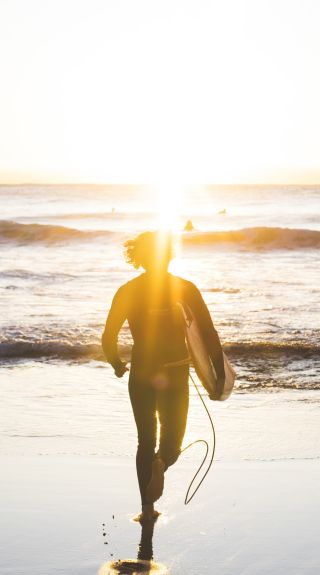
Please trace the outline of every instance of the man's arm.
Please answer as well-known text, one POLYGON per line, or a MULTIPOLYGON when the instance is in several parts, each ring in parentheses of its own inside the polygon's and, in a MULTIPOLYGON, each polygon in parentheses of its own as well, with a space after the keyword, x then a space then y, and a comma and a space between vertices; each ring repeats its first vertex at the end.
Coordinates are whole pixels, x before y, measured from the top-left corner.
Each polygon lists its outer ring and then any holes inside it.
POLYGON ((127 298, 125 294, 125 286, 121 286, 116 293, 113 299, 111 307, 108 314, 102 338, 102 347, 107 360, 111 364, 115 371, 116 377, 121 377, 127 370, 125 362, 122 362, 118 353, 118 334, 123 324, 127 317, 127 298))

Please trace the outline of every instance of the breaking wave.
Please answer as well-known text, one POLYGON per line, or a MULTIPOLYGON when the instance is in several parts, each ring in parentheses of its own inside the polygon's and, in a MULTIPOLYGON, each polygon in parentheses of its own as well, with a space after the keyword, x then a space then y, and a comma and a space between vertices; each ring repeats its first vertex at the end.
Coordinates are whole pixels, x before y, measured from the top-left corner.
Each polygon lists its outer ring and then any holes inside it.
MULTIPOLYGON (((241 392, 265 390, 290 389, 297 389, 320 390, 320 346, 317 339, 314 343, 300 342, 290 342, 277 343, 270 341, 235 343, 230 343, 223 346, 225 351, 236 369, 237 374, 236 387, 241 392)), ((0 343, 0 362, 3 366, 25 360, 58 361, 86 362, 94 360, 100 365, 105 361, 103 352, 94 330, 90 334, 79 329, 72 332, 50 333, 50 330, 38 336, 30 333, 11 334, 7 333, 0 343)), ((130 362, 131 350, 131 344, 127 338, 120 343, 119 350, 122 358, 130 362)))
POLYGON ((204 232, 201 233, 195 232, 183 234, 183 240, 186 244, 197 245, 213 245, 217 244, 238 245, 243 248, 255 250, 260 249, 288 249, 311 248, 320 248, 320 231, 305 229, 298 229, 274 227, 253 227, 236 230, 226 231, 204 232))
MULTIPOLYGON (((11 337, 7 335, 0 343, 0 359, 9 358, 48 357, 55 357, 63 359, 70 358, 86 358, 103 359, 103 352, 100 344, 88 337, 80 337, 75 333, 68 338, 66 334, 61 334, 60 339, 57 335, 50 338, 49 336, 33 337, 11 337)), ((311 358, 315 356, 319 357, 320 345, 316 343, 296 342, 284 342, 278 343, 267 341, 260 342, 226 343, 223 348, 229 355, 235 357, 254 356, 266 354, 271 356, 280 355, 295 358, 311 358)), ((120 345, 120 352, 126 358, 130 357, 131 348, 131 344, 123 341, 120 345)))
MULTIPOLYGON (((48 326, 39 325, 26 328, 15 327, 4 329, 0 341, 0 358, 54 357, 63 359, 70 358, 86 358, 103 359, 103 354, 99 339, 102 332, 102 326, 96 326, 84 328, 75 326, 71 329, 64 325, 48 326)), ((307 339, 277 342, 268 340, 264 341, 232 342, 223 344, 227 354, 235 358, 240 357, 285 356, 289 358, 311 358, 316 356, 320 357, 320 346, 318 330, 315 330, 307 339)), ((120 342, 120 353, 129 359, 132 345, 129 330, 124 330, 120 342)))
POLYGON ((21 244, 38 243, 43 243, 47 244, 56 243, 62 243, 76 241, 86 241, 101 237, 109 237, 114 232, 101 230, 97 231, 83 231, 73 228, 63 226, 36 224, 23 224, 12 221, 0 220, 0 241, 7 241, 21 244))
POLYGON ((47 358, 66 359, 90 359, 103 360, 103 353, 100 345, 92 343, 79 343, 63 341, 31 341, 18 340, 16 341, 5 341, 0 343, 0 359, 7 359, 47 358))
POLYGON ((295 341, 291 342, 280 342, 264 341, 256 342, 235 343, 228 343, 224 345, 224 349, 228 354, 232 354, 235 358, 237 356, 242 357, 247 355, 252 356, 267 354, 271 357, 275 355, 280 355, 298 359, 302 359, 310 357, 319 356, 320 350, 320 344, 316 343, 307 343, 306 341, 300 342, 295 341))
MULTIPOLYGON (((199 246, 204 245, 237 247, 250 250, 261 250, 320 248, 320 231, 315 230, 272 227, 253 227, 227 231, 189 232, 181 234, 182 242, 186 245, 199 246)), ((63 226, 34 224, 24 224, 6 220, 1 220, 0 225, 0 242, 14 242, 20 244, 38 243, 53 244, 77 241, 89 241, 101 238, 101 239, 112 238, 116 236, 117 232, 103 230, 85 231, 63 226)))

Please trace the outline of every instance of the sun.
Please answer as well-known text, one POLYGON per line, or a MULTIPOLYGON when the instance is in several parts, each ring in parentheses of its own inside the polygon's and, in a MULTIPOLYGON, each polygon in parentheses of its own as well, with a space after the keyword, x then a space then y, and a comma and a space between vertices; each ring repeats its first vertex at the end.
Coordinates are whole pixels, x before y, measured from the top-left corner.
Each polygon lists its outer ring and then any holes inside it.
POLYGON ((154 187, 156 200, 156 211, 157 225, 158 229, 169 230, 174 232, 178 231, 182 213, 183 203, 183 195, 184 187, 182 183, 171 178, 170 180, 157 183, 154 187))

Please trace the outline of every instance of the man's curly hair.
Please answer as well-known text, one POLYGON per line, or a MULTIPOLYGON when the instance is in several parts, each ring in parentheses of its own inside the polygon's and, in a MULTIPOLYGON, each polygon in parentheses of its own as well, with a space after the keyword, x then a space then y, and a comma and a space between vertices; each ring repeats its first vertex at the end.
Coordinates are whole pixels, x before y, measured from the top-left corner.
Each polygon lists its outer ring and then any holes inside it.
POLYGON ((149 231, 140 234, 134 239, 126 241, 124 245, 125 249, 125 256, 126 262, 132 264, 136 270, 141 266, 146 269, 163 264, 168 264, 173 257, 174 253, 173 248, 173 238, 171 232, 161 231, 149 231))

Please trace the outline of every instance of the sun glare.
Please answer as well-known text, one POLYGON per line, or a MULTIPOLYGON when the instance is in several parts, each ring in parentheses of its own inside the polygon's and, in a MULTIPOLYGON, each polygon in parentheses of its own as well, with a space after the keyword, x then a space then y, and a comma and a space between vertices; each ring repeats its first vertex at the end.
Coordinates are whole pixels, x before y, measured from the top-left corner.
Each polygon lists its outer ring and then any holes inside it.
POLYGON ((171 180, 170 182, 162 182, 155 186, 157 219, 157 226, 159 229, 177 231, 179 226, 179 220, 181 216, 181 209, 183 198, 183 188, 182 183, 171 180))

